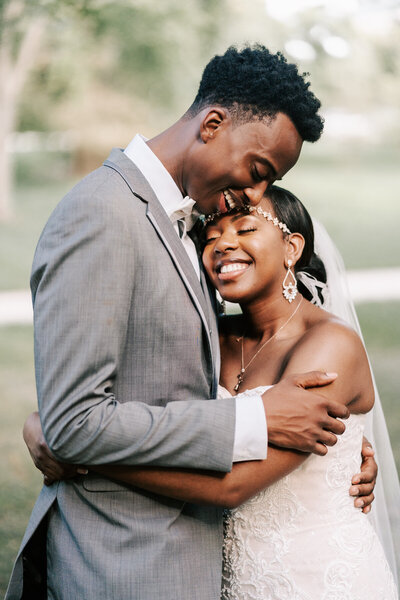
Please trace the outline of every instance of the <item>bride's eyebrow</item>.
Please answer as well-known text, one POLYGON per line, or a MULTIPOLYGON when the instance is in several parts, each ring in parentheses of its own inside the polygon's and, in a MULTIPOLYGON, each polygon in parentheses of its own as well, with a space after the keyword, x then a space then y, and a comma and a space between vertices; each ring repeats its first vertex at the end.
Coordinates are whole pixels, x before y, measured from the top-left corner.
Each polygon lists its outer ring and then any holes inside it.
POLYGON ((235 222, 240 219, 243 218, 249 217, 253 217, 255 216, 248 213, 238 213, 232 217, 231 222, 235 222))
MULTIPOLYGON (((226 218, 230 216, 230 223, 234 223, 239 220, 243 218, 244 218, 248 217, 253 218, 257 216, 246 212, 242 212, 241 214, 240 212, 231 216, 232 215, 225 215, 221 218, 226 218)), ((207 233, 209 230, 218 228, 221 220, 220 218, 217 222, 211 222, 207 225, 206 230, 207 233)))

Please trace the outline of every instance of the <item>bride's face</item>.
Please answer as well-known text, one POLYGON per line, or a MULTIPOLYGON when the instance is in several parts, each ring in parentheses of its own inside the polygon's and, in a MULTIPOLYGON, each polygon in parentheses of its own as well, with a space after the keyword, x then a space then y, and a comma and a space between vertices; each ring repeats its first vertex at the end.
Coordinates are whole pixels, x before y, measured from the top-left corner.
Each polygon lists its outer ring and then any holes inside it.
MULTIPOLYGON (((282 282, 285 275, 285 259, 290 255, 290 236, 285 236, 279 228, 268 221, 264 217, 254 213, 249 214, 237 212, 217 218, 207 226, 205 237, 205 247, 203 253, 203 262, 210 279, 223 298, 229 301, 245 304, 259 298, 275 295, 282 295, 282 282)), ((274 215, 271 205, 267 200, 262 200, 261 207, 274 215)))

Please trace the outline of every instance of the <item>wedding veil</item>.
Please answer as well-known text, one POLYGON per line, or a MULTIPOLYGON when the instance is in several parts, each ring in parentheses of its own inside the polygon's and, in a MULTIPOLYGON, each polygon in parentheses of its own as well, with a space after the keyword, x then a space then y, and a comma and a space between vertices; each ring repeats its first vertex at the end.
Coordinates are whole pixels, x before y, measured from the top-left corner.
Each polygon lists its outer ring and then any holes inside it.
MULTIPOLYGON (((392 570, 397 584, 400 572, 400 485, 386 424, 378 391, 373 376, 375 391, 375 402, 373 410, 369 413, 365 435, 371 443, 375 451, 375 459, 378 464, 379 470, 375 490, 375 499, 368 517, 376 530, 384 549, 387 559, 392 570)), ((318 221, 313 220, 315 235, 315 251, 324 263, 327 274, 328 293, 324 303, 324 308, 341 318, 353 327, 362 338, 361 330, 349 290, 342 258, 325 229, 318 221)))

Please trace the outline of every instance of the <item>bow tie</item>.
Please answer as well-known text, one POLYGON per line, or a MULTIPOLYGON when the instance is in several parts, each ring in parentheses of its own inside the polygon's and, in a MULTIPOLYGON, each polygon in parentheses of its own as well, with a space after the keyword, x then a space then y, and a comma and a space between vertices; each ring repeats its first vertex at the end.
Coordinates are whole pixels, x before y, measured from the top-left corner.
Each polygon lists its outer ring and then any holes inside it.
POLYGON ((175 224, 175 222, 179 221, 179 225, 180 237, 182 237, 186 231, 190 231, 196 221, 197 221, 199 214, 197 211, 193 211, 193 207, 196 202, 188 196, 181 199, 181 201, 174 209, 172 213, 168 214, 172 224, 175 224))

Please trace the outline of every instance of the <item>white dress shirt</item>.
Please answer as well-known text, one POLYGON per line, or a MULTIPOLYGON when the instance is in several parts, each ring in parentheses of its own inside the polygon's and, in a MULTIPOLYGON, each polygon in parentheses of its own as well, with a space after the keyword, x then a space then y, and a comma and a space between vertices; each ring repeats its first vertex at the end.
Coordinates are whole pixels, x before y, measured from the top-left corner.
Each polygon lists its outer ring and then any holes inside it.
MULTIPOLYGON (((191 217, 195 201, 188 197, 182 198, 182 194, 168 171, 146 143, 146 138, 138 134, 133 139, 126 148, 124 152, 134 163, 146 179, 166 212, 190 259, 197 275, 200 279, 200 271, 196 248, 192 240, 186 231, 196 219, 197 215, 191 217), (178 220, 183 218, 183 229, 179 230, 178 220)), ((236 417, 233 462, 263 459, 267 457, 267 429, 265 413, 260 394, 255 393, 242 399, 240 393, 236 398, 236 417)))

